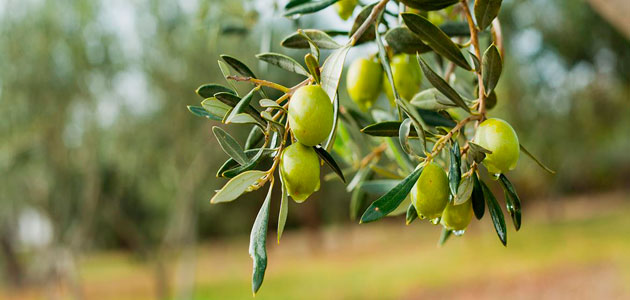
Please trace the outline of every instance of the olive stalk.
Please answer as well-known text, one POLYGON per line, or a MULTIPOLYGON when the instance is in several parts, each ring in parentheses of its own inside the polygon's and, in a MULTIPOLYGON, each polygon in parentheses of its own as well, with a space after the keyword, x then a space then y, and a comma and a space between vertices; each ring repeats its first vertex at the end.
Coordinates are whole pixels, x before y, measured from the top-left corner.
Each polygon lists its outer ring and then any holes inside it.
POLYGON ((475 120, 480 120, 483 116, 475 114, 469 116, 458 123, 445 135, 436 141, 432 150, 425 159, 425 161, 430 161, 444 148, 445 144, 454 134, 460 130, 469 122, 475 120))
POLYGON ((251 77, 246 77, 231 75, 230 75, 225 78, 237 81, 247 81, 255 84, 258 86, 264 86, 272 88, 283 92, 288 93, 291 89, 283 86, 279 84, 265 80, 263 80, 251 77))
POLYGON ((385 9, 386 5, 390 0, 382 0, 374 6, 369 16, 368 17, 351 37, 349 43, 350 45, 354 46, 359 39, 363 34, 369 27, 378 17, 383 9, 385 9))
MULTIPOLYGON (((482 56, 481 51, 479 44, 478 34, 478 30, 474 23, 473 18, 471 14, 467 0, 461 0, 461 4, 467 20, 469 26, 471 41, 476 55, 478 60, 481 61, 482 56)), ((479 103, 478 110, 481 116, 480 122, 485 118, 486 111, 485 102, 486 98, 485 93, 485 89, 483 83, 481 69, 481 65, 475 72, 477 73, 479 90, 478 91, 479 99, 479 103)))

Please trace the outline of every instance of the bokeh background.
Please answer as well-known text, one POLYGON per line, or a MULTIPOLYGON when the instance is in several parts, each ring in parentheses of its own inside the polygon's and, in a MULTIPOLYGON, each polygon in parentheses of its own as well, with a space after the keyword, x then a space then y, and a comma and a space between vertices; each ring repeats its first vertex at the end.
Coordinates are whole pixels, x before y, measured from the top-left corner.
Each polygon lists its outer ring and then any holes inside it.
MULTIPOLYGON (((251 260, 247 253, 248 234, 265 191, 251 193, 230 204, 210 206, 208 199, 224 183, 214 173, 226 158, 210 132, 212 122, 191 115, 185 106, 200 102, 194 91, 200 84, 223 81, 216 62, 222 52, 239 58, 270 79, 290 86, 298 81, 275 67, 259 64, 253 55, 267 51, 283 52, 300 60, 304 52, 282 49, 278 41, 298 28, 347 29, 352 22, 339 20, 332 8, 296 21, 280 17, 284 1, 178 0, 0 0, 0 299, 251 299, 251 260)), ((435 246, 441 230, 423 221, 405 227, 403 218, 393 218, 373 224, 358 225, 348 219, 349 195, 337 179, 322 183, 322 189, 301 206, 291 202, 286 232, 279 246, 275 242, 277 202, 273 202, 268 242, 269 262, 265 283, 256 299, 330 299, 509 298, 529 299, 630 298, 630 20, 630 5, 627 1, 583 0, 505 0, 500 15, 506 40, 505 69, 497 91, 499 103, 490 115, 510 120, 527 148, 558 172, 554 177, 544 172, 525 156, 510 175, 524 203, 523 228, 516 234, 510 225, 507 249, 498 242, 489 218, 474 223, 463 237, 451 239, 442 249, 435 246)), ((351 50, 348 60, 376 51, 373 44, 351 50)), ((247 135, 247 127, 231 126, 229 131, 241 139, 247 135)), ((344 94, 341 102, 352 105, 344 94)))

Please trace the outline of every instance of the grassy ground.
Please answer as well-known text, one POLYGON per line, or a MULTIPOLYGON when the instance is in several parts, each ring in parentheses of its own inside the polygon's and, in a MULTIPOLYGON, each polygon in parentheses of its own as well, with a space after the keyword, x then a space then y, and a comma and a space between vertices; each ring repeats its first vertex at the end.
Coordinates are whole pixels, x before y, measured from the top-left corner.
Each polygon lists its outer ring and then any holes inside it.
MULTIPOLYGON (((378 223, 327 229, 319 235, 303 232, 287 232, 279 245, 275 245, 275 235, 270 235, 268 268, 264 284, 256 299, 411 299, 429 298, 476 299, 482 298, 555 299, 630 298, 630 203, 628 195, 615 194, 611 196, 574 199, 560 207, 553 205, 525 207, 523 227, 517 233, 510 227, 507 249, 501 245, 488 218, 474 224, 463 237, 453 237, 442 249, 435 246, 441 230, 423 221, 404 227, 404 220, 396 219, 378 223), (563 213, 549 218, 554 211, 563 213)), ((250 283, 251 261, 247 253, 247 236, 232 240, 213 241, 196 249, 194 299, 252 299, 250 283)), ((119 253, 101 253, 82 259, 80 275, 87 299, 152 299, 154 291, 151 267, 131 260, 127 255, 119 253)), ((0 299, 39 299, 49 291, 36 289, 16 294, 0 294, 0 299)), ((175 282, 178 266, 171 264, 171 279, 175 282)))

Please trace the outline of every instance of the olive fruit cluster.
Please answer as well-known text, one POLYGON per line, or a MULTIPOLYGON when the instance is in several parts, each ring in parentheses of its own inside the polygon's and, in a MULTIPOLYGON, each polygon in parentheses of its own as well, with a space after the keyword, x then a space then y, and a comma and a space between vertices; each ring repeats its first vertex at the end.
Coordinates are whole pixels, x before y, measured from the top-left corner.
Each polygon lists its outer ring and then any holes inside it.
MULTIPOLYGON (((373 105, 383 89, 392 107, 396 105, 391 85, 379 62, 373 59, 363 58, 359 58, 352 63, 349 68, 346 77, 346 85, 349 96, 362 110, 367 110, 373 105)), ((416 93, 419 92, 422 77, 422 73, 418 64, 413 57, 407 54, 397 54, 392 58, 390 63, 392 74, 396 88, 401 97, 407 100, 411 100, 416 93)))
MULTIPOLYGON (((419 217, 436 220, 440 218, 442 225, 447 229, 455 232, 465 230, 471 221, 473 213, 472 202, 469 198, 464 203, 456 205, 449 199, 450 195, 449 182, 446 172, 436 162, 431 162, 426 165, 411 191, 411 200, 419 217)), ((500 119, 492 118, 486 120, 480 124, 476 132, 475 139, 476 143, 492 152, 486 156, 483 162, 489 172, 498 174, 506 172, 514 168, 518 160, 520 149, 517 135, 512 127, 506 122, 500 119)))
POLYGON ((320 166, 318 156, 312 147, 321 143, 329 136, 333 126, 333 107, 330 99, 320 85, 309 85, 297 89, 291 98, 288 113, 288 119, 289 125, 297 142, 289 146, 282 152, 280 160, 280 171, 290 196, 298 203, 305 201, 313 192, 319 190, 320 182, 320 166))

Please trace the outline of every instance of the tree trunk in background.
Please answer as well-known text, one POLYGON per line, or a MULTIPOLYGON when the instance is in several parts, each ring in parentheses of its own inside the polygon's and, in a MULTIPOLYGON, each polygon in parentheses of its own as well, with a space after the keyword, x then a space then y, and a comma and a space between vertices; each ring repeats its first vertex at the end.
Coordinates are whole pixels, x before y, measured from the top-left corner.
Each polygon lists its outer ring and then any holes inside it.
POLYGON ((594 10, 604 18, 612 25, 623 34, 626 38, 630 39, 630 0, 589 0, 590 5, 594 8, 594 10))
POLYGON ((5 262, 5 271, 9 285, 13 287, 20 287, 23 283, 23 275, 24 275, 22 267, 18 259, 17 255, 13 246, 15 241, 12 237, 10 229, 6 227, 2 227, 0 233, 0 249, 5 262))

